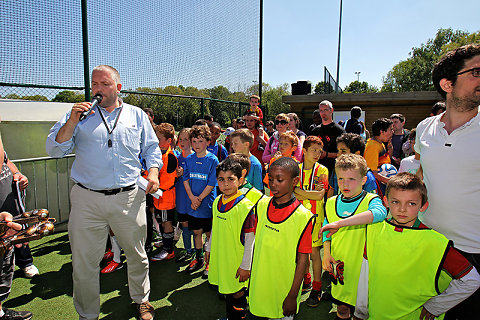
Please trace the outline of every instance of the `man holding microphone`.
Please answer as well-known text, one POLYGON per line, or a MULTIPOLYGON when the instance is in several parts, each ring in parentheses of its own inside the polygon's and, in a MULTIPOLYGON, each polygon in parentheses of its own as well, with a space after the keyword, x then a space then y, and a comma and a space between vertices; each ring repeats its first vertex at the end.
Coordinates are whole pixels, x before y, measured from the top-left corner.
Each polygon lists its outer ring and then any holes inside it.
POLYGON ((146 320, 154 318, 154 308, 149 302, 150 283, 148 274, 149 268, 147 255, 144 247, 146 235, 145 193, 155 193, 159 187, 158 170, 162 167, 161 154, 157 139, 146 113, 139 108, 125 103, 118 97, 122 86, 118 71, 111 66, 101 65, 94 68, 92 74, 92 96, 101 95, 100 101, 84 119, 80 120, 82 115, 91 109, 92 102, 75 103, 71 111, 52 127, 46 141, 46 148, 49 155, 57 158, 62 157, 76 150, 76 158, 72 166, 71 177, 75 184, 71 191, 71 211, 69 221, 69 236, 72 252, 73 280, 73 294, 74 304, 81 320, 98 319, 100 310, 99 265, 104 253, 109 227, 115 234, 127 257, 129 291, 138 308, 140 319, 146 320), (141 168, 139 155, 145 159, 149 174, 147 178, 148 184, 145 192, 139 190, 136 184, 141 168))

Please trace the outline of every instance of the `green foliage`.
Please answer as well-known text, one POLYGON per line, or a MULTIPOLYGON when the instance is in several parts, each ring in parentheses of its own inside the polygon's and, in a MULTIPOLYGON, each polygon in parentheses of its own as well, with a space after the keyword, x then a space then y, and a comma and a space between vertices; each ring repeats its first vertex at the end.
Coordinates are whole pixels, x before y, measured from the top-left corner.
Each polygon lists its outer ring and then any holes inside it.
POLYGON ((67 90, 58 93, 52 100, 54 102, 63 102, 72 103, 81 102, 85 101, 85 95, 82 93, 77 93, 73 91, 67 90))
POLYGON ((366 82, 365 81, 361 82, 356 80, 347 85, 344 90, 344 93, 365 93, 378 92, 378 88, 374 86, 370 85, 366 82))
POLYGON ((480 43, 480 32, 470 34, 467 32, 458 30, 454 31, 450 28, 446 29, 439 29, 434 39, 429 39, 426 44, 422 44, 419 48, 414 47, 407 60, 401 61, 392 68, 382 80, 383 84, 381 91, 390 92, 421 91, 423 90, 428 91, 434 90, 431 78, 431 72, 435 63, 438 61, 441 55, 460 46, 475 42, 480 43))
POLYGON ((324 81, 320 81, 315 85, 314 92, 316 94, 329 94, 334 92, 335 91, 332 85, 331 84, 324 81))
POLYGON ((4 97, 7 99, 19 99, 23 100, 42 101, 48 101, 50 100, 46 97, 42 95, 22 96, 20 96, 16 94, 9 94, 4 97))

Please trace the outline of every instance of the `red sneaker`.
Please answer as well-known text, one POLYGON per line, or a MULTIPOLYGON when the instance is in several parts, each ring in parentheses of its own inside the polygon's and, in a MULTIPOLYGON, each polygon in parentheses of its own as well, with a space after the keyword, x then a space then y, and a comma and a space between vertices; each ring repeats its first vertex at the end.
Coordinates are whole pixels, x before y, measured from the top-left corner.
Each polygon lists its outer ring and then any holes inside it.
POLYGON ((114 254, 110 249, 104 253, 103 259, 105 260, 109 260, 113 258, 114 254))
POLYGON ((190 273, 194 272, 200 269, 204 266, 204 261, 203 259, 199 260, 200 259, 194 259, 189 265, 186 270, 189 274, 190 273))
POLYGON ((116 270, 118 270, 122 268, 123 267, 123 263, 122 262, 118 263, 112 260, 113 261, 110 261, 106 267, 101 270, 101 273, 104 274, 110 273, 116 270))

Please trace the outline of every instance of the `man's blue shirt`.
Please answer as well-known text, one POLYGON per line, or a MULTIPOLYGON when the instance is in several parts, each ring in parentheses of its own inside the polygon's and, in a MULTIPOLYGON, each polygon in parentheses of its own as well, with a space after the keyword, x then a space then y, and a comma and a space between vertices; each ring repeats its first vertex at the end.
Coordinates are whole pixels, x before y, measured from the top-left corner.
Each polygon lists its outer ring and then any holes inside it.
POLYGON ((55 141, 58 132, 65 124, 70 116, 70 111, 58 122, 52 127, 46 141, 46 149, 48 154, 56 159, 73 152, 74 148, 76 156, 71 171, 72 180, 94 190, 112 189, 126 186, 136 183, 142 167, 139 156, 145 160, 147 168, 156 167, 160 169, 163 165, 161 152, 158 145, 158 140, 146 114, 138 107, 122 103, 123 108, 119 114, 121 107, 117 108, 110 113, 102 108, 95 108, 95 113, 91 114, 84 120, 78 123, 71 139, 60 144, 55 141), (117 125, 110 136, 100 115, 101 111, 110 130, 113 128, 117 115, 119 117, 117 125), (109 138, 112 142, 112 147, 108 147, 109 138))

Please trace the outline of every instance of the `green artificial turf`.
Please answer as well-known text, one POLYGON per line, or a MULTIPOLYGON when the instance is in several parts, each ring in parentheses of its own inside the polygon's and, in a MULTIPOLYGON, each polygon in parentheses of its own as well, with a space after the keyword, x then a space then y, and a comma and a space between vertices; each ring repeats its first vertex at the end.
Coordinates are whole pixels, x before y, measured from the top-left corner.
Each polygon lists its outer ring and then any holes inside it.
MULTIPOLYGON (((34 263, 40 271, 40 275, 32 279, 25 279, 21 270, 16 270, 11 293, 4 305, 9 308, 32 311, 34 315, 33 320, 51 320, 78 319, 72 301, 71 255, 67 232, 63 232, 29 243, 34 257, 34 263)), ((201 279, 201 271, 191 275, 184 272, 186 264, 180 264, 173 261, 160 261, 150 263, 150 274, 151 288, 150 301, 156 309, 156 319, 166 319, 171 320, 182 319, 216 319, 224 315, 224 301, 220 300, 214 287, 210 286, 206 280, 201 279)), ((100 275, 101 287, 101 312, 100 319, 120 320, 127 319, 136 319, 137 313, 134 305, 129 296, 127 283, 126 266, 124 268, 107 275, 100 275)), ((302 303, 296 319, 314 320, 323 319, 334 319, 335 315, 329 312, 331 308, 331 302, 322 301, 318 308, 310 308, 302 303)), ((308 293, 302 296, 302 300, 308 299, 308 293)), ((176 247, 183 247, 180 240, 176 247)))

